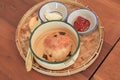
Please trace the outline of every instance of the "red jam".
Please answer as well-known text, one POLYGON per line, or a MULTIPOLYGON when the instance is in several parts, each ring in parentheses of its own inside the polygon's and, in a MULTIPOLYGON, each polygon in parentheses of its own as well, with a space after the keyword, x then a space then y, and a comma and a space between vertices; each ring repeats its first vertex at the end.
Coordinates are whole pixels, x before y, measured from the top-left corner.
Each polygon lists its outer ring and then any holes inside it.
POLYGON ((76 30, 82 32, 88 29, 88 28, 90 24, 90 22, 86 19, 80 16, 79 15, 74 23, 74 26, 76 30))

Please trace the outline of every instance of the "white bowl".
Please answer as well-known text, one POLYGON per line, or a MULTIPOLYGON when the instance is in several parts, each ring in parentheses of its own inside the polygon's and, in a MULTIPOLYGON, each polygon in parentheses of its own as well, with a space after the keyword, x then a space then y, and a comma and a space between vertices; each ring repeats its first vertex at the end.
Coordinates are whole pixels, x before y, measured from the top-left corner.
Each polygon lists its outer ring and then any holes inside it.
POLYGON ((90 22, 90 24, 89 28, 85 31, 82 32, 78 31, 79 34, 87 34, 93 31, 97 28, 98 24, 98 19, 95 13, 92 11, 88 9, 80 9, 73 11, 68 17, 67 22, 71 24, 73 27, 75 20, 76 20, 78 16, 80 16, 86 19, 90 22))
POLYGON ((36 28, 34 29, 31 35, 30 40, 30 49, 32 53, 34 56, 34 57, 38 64, 39 64, 45 68, 54 70, 58 70, 66 68, 72 65, 73 63, 74 65, 74 63, 77 58, 79 54, 80 48, 80 39, 79 35, 75 29, 69 24, 62 21, 49 21, 51 22, 46 22, 40 25, 36 28), (53 30, 57 28, 60 29, 60 28, 69 30, 71 33, 70 34, 74 35, 75 39, 74 39, 76 43, 76 48, 72 55, 73 56, 71 56, 68 58, 62 61, 56 62, 49 62, 37 56, 34 50, 33 46, 35 42, 40 35, 44 33, 46 33, 46 31, 53 29, 53 30))
MULTIPOLYGON (((59 2, 56 2, 52 1, 54 2, 49 2, 43 5, 40 9, 38 13, 40 19, 44 22, 48 21, 47 20, 45 17, 46 12, 47 13, 56 12, 62 16, 62 18, 63 16, 62 21, 65 21, 68 15, 68 11, 67 8, 63 3, 59 2)), ((54 17, 54 16, 53 15, 53 17, 54 17)))

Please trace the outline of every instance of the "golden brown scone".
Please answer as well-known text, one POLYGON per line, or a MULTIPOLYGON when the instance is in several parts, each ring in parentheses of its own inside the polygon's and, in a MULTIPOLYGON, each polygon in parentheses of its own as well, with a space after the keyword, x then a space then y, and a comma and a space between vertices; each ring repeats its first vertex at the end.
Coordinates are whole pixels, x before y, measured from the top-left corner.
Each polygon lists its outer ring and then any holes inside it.
POLYGON ((68 34, 64 32, 54 32, 52 33, 46 37, 43 44, 45 48, 45 54, 49 62, 50 61, 51 62, 60 61, 64 60, 69 54, 71 50, 72 44, 72 40, 70 36, 68 34))

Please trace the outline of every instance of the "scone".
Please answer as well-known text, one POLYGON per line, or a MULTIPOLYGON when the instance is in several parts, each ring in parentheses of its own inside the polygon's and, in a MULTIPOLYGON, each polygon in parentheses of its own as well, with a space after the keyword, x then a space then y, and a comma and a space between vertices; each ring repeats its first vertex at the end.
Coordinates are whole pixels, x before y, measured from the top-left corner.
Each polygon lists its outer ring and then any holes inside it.
POLYGON ((65 32, 54 32, 50 34, 49 34, 45 39, 43 43, 44 47, 44 53, 43 58, 44 58, 50 62, 54 62, 61 61, 67 58, 70 53, 71 53, 72 45, 72 40, 70 36, 65 32))

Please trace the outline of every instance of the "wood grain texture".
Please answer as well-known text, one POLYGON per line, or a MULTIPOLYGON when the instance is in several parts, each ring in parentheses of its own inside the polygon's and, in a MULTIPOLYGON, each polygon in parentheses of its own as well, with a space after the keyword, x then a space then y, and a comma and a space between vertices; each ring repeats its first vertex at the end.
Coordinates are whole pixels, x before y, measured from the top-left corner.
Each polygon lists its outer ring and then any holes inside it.
MULTIPOLYGON (((104 25, 105 34, 105 38, 102 50, 99 57, 98 58, 93 65, 92 65, 86 70, 80 73, 75 74, 71 76, 63 77, 52 77, 41 74, 33 70, 30 72, 26 72, 24 62, 21 57, 16 47, 15 40, 15 33, 17 25, 19 21, 25 12, 34 5, 44 0, 0 0, 0 33, 1 31, 0 38, 0 57, 1 55, 0 62, 0 80, 39 80, 37 79, 44 80, 84 80, 88 80, 90 76, 91 76, 98 66, 102 61, 112 47, 120 36, 120 14, 119 16, 120 10, 120 0, 79 0, 76 1, 81 2, 88 6, 98 15, 101 20, 103 27, 104 25)), ((100 80, 104 79, 104 77, 101 73, 105 72, 104 75, 106 75, 105 78, 107 80, 109 79, 109 75, 111 75, 112 74, 107 75, 108 73, 108 71, 106 71, 110 69, 108 65, 109 65, 105 60, 105 64, 103 64, 103 67, 105 67, 107 66, 107 70, 106 68, 103 70, 101 67, 98 71, 97 74, 95 74, 94 78, 100 80)), ((120 59, 113 54, 114 53, 116 53, 118 56, 117 50, 119 50, 115 48, 114 51, 111 52, 110 61, 111 63, 115 63, 119 65, 119 63, 115 61, 117 60, 118 62, 120 59)), ((113 70, 112 68, 111 73, 113 72, 113 73, 117 78, 114 78, 114 76, 112 78, 111 80, 117 79, 120 76, 119 74, 117 77, 116 72, 113 71, 114 69, 113 70)), ((116 65, 114 68, 118 68, 116 65)), ((120 45, 120 42, 117 44, 120 45)), ((106 60, 109 60, 109 56, 108 59, 106 60)), ((120 47, 119 45, 118 47, 120 47)))
POLYGON ((101 0, 94 0, 96 1, 92 0, 88 0, 87 3, 90 8, 96 12, 96 14, 100 17, 103 27, 104 25, 105 35, 105 42, 106 42, 111 45, 115 45, 114 44, 119 37, 120 35, 120 26, 119 28, 120 22, 119 23, 120 19, 120 14, 119 16, 120 10, 120 0, 105 0, 99 1, 101 0))
POLYGON ((107 57, 105 61, 102 65, 98 70, 94 76, 94 78, 93 76, 94 80, 120 80, 120 61, 119 63, 120 57, 120 41, 119 41, 108 57, 107 57))
POLYGON ((104 42, 103 45, 101 52, 95 62, 88 68, 84 71, 82 72, 81 73, 89 79, 93 73, 97 70, 98 66, 100 65, 102 61, 108 53, 111 48, 111 45, 107 44, 109 43, 104 42))
POLYGON ((29 0, 19 0, 21 1, 17 0, 0 0, 0 18, 3 18, 4 19, 15 27, 16 27, 19 21, 25 12, 34 5, 36 4, 36 2, 32 0, 27 1, 29 0))

